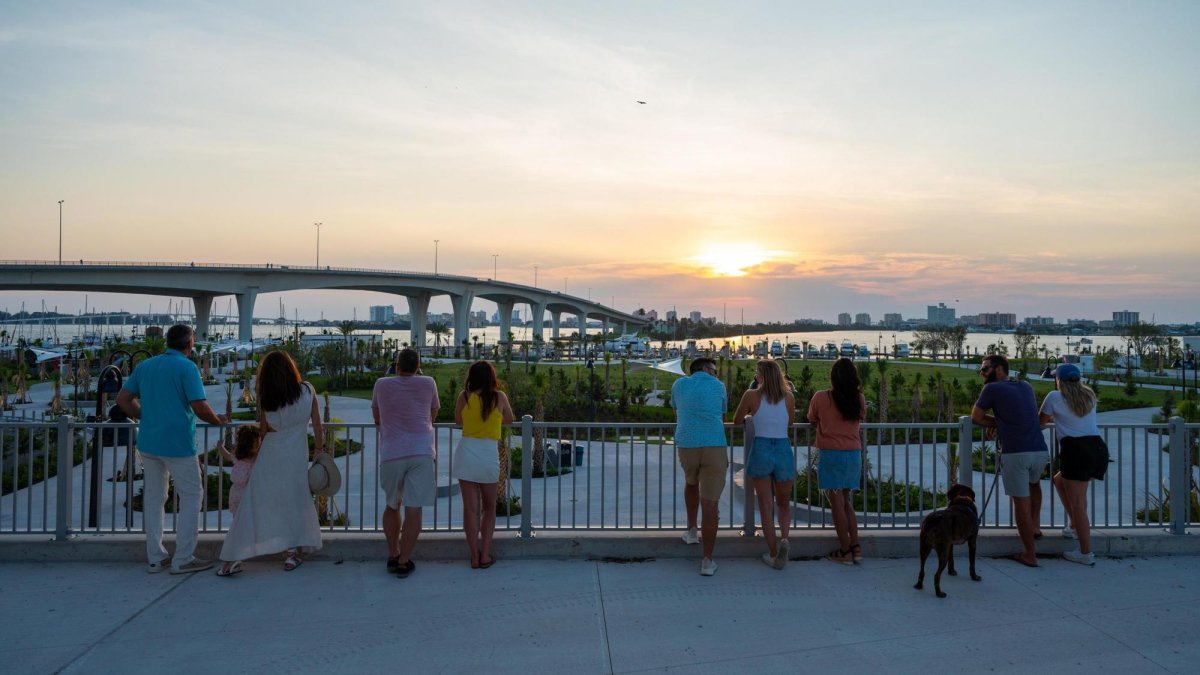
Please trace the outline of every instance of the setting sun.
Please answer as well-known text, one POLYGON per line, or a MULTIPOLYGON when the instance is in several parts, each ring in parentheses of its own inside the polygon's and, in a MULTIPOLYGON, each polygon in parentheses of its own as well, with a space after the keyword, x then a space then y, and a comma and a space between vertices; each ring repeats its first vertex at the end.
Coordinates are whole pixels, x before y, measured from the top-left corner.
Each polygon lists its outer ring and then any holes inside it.
POLYGON ((744 243, 731 243, 727 244, 714 244, 703 253, 692 258, 694 262, 705 268, 711 276, 726 277, 738 277, 747 275, 747 270, 763 263, 775 257, 774 253, 754 244, 744 243))

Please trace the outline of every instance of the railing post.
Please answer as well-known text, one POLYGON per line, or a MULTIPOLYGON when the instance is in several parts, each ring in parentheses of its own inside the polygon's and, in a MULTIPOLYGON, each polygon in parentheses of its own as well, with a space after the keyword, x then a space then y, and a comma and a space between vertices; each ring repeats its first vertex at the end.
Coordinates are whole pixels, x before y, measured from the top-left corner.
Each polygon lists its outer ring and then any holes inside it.
POLYGON ((521 512, 520 536, 524 538, 532 537, 532 522, 531 518, 533 453, 533 418, 529 414, 521 417, 522 441, 522 462, 521 473, 522 477, 521 496, 522 507, 521 512))
POLYGON ((755 510, 756 498, 753 483, 749 476, 747 471, 749 455, 753 446, 755 434, 752 418, 747 418, 744 423, 743 448, 744 513, 743 536, 754 537, 756 532, 755 510))
POLYGON ((70 527, 72 487, 74 431, 73 418, 67 414, 58 418, 57 425, 56 513, 55 518, 56 530, 55 541, 66 541, 70 534, 70 527))
POLYGON ((960 416, 959 420, 958 443, 958 450, 957 455, 959 460, 958 475, 958 482, 965 485, 972 486, 972 457, 973 425, 970 416, 960 416))
POLYGON ((1178 535, 1186 534, 1190 491, 1188 450, 1186 441, 1187 437, 1184 420, 1179 415, 1169 419, 1169 473, 1170 495, 1169 499, 1170 519, 1169 532, 1178 535))

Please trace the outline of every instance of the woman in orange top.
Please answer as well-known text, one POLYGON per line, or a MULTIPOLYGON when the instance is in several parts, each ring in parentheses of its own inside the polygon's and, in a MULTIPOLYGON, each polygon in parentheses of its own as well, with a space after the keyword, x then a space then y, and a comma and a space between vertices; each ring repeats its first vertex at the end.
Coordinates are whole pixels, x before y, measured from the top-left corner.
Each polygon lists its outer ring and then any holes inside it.
POLYGON ((861 562, 862 556, 851 492, 860 487, 862 470, 862 444, 860 434, 860 423, 865 417, 866 405, 857 371, 850 359, 838 358, 831 368, 831 389, 815 393, 808 408, 808 420, 816 426, 816 445, 820 454, 818 472, 820 489, 824 491, 830 504, 834 524, 840 547, 826 556, 829 560, 848 565, 861 562))
POLYGON ((456 402, 455 423, 463 427, 463 434, 453 454, 452 476, 458 479, 464 508, 464 528, 471 557, 471 568, 489 568, 495 561, 491 548, 495 526, 499 471, 498 444, 501 437, 501 425, 513 422, 514 416, 506 394, 497 389, 497 377, 493 366, 487 361, 478 361, 470 366, 464 387, 456 402))

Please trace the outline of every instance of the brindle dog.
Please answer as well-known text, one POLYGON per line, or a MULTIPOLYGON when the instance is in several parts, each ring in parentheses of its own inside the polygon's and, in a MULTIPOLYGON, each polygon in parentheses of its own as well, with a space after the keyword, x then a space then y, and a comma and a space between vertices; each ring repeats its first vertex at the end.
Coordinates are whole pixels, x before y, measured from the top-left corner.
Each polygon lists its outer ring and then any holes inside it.
POLYGON ((982 578, 976 574, 976 554, 979 516, 975 505, 975 492, 969 485, 953 484, 947 494, 949 503, 945 509, 931 512, 922 521, 920 537, 920 573, 914 589, 922 589, 925 576, 925 562, 931 550, 936 550, 938 557, 938 567, 934 579, 936 596, 940 598, 946 597, 940 586, 940 580, 943 570, 947 568, 950 576, 956 576, 953 558, 953 546, 964 542, 968 544, 971 579, 978 582, 982 578))

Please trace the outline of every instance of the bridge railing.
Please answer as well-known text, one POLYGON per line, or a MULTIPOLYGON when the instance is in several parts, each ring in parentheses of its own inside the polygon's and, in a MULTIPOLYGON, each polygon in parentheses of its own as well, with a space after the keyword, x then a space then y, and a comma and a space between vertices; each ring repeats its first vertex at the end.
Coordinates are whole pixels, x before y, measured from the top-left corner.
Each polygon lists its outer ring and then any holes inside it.
MULTIPOLYGON (((652 531, 681 529, 687 524, 683 493, 685 482, 673 440, 674 424, 537 422, 527 417, 509 427, 497 450, 510 468, 496 527, 529 535, 538 530, 652 531)), ((50 421, 0 419, 0 534, 47 533, 63 540, 74 533, 142 532, 142 485, 136 450, 137 425, 82 423, 63 417, 50 421)), ((924 515, 944 504, 945 489, 954 481, 973 485, 987 526, 1012 527, 1010 504, 998 483, 996 462, 978 430, 966 418, 950 424, 864 424, 864 477, 855 501, 862 529, 916 529, 924 515)), ((1089 491, 1090 518, 1095 528, 1157 528, 1179 534, 1200 517, 1195 505, 1195 456, 1200 426, 1173 417, 1167 424, 1100 425, 1113 457, 1105 481, 1092 481, 1089 491)), ((379 487, 377 429, 372 424, 330 424, 328 434, 344 482, 336 497, 322 506, 326 531, 379 532, 385 496, 379 487)), ((755 494, 743 473, 754 429, 727 426, 727 454, 730 466, 719 504, 722 528, 752 536, 756 528, 755 494)), ((832 519, 819 489, 812 426, 803 424, 791 427, 797 474, 791 497, 791 524, 799 530, 832 528, 832 519)), ((454 475, 454 448, 462 432, 451 424, 437 424, 437 496, 424 518, 427 531, 461 531, 463 508, 454 475)), ((199 460, 207 479, 202 531, 225 532, 233 521, 228 506, 229 467, 213 450, 220 430, 202 425, 197 440, 206 451, 199 460)), ((1065 526, 1065 517, 1046 474, 1043 478, 1043 504, 1039 519, 1044 529, 1065 526)), ((1050 429, 1051 466, 1056 466, 1059 443, 1050 429)), ((174 497, 166 504, 168 530, 174 526, 174 497)))

